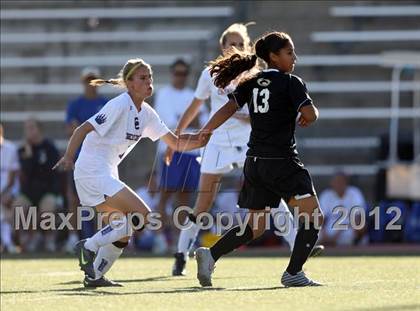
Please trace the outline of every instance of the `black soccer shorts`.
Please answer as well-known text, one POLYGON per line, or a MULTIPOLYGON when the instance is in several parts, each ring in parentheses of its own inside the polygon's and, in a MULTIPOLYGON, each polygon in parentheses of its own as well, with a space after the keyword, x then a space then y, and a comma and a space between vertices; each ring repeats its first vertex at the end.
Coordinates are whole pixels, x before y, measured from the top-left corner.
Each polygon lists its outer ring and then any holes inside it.
POLYGON ((240 192, 238 202, 239 207, 249 209, 262 210, 268 207, 273 208, 278 207, 281 199, 284 199, 286 203, 293 197, 298 196, 310 195, 312 196, 316 194, 309 172, 305 169, 303 164, 297 157, 273 159, 260 158, 248 156, 245 162, 244 169, 244 183, 240 192))

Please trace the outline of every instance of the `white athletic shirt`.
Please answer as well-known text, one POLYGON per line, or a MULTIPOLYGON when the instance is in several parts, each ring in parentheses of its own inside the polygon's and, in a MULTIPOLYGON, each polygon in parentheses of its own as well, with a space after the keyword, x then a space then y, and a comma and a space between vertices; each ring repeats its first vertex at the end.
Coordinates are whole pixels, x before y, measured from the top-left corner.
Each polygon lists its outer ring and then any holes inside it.
POLYGON ((174 130, 178 124, 179 120, 193 99, 194 95, 194 91, 190 88, 186 87, 183 89, 176 89, 171 85, 167 85, 158 90, 156 94, 156 100, 155 98, 154 108, 163 122, 172 130, 174 130))
POLYGON ((83 143, 80 154, 76 162, 74 176, 75 179, 86 178, 111 175, 118 179, 118 165, 127 155, 131 151, 141 138, 147 137, 155 141, 170 131, 159 117, 153 108, 143 101, 140 112, 137 109, 127 91, 107 102, 103 108, 96 114, 87 120, 96 129, 87 135, 83 143))
MULTIPOLYGON (((2 191, 7 187, 9 173, 12 171, 16 171, 20 168, 18 155, 16 146, 12 142, 8 140, 4 139, 2 144, 0 146, 0 167, 1 171, 0 180, 0 191, 2 191)), ((17 185, 16 182, 12 191, 14 194, 17 189, 17 185)))
MULTIPOLYGON (((245 146, 248 142, 251 129, 250 124, 237 119, 232 116, 213 133, 209 142, 216 145, 232 147, 233 146, 245 146)), ((209 71, 209 68, 205 68, 201 73, 195 93, 195 98, 203 100, 210 98, 210 107, 211 105, 210 117, 214 115, 218 110, 228 102, 227 94, 232 92, 236 86, 231 83, 230 85, 223 90, 216 87, 214 84, 209 71)), ((247 106, 245 106, 237 113, 244 114, 249 114, 247 106)))
MULTIPOLYGON (((181 89, 175 89, 172 85, 168 85, 158 90, 154 104, 154 108, 163 122, 166 124, 169 129, 174 130, 177 126, 180 119, 191 103, 194 97, 194 91, 188 87, 181 89)), ((204 122, 208 121, 208 115, 206 112, 206 108, 203 104, 200 111, 200 122, 204 116, 204 122)), ((161 141, 158 145, 158 152, 161 153, 165 152, 167 145, 161 141)), ((188 127, 184 132, 190 132, 195 131, 188 127)), ((187 151, 194 154, 198 153, 198 150, 187 151)))
MULTIPOLYGON (((350 224, 350 210, 356 206, 365 209, 365 200, 361 191, 357 188, 353 186, 348 186, 343 197, 339 197, 336 192, 329 188, 325 190, 320 194, 319 199, 320 205, 326 220, 322 227, 326 235, 331 236, 338 232, 332 228, 334 224, 338 225, 339 224, 348 225, 349 229, 341 232, 337 242, 344 245, 350 243, 353 238, 353 230, 350 224), (347 217, 343 217, 338 224, 337 222, 342 214, 336 207, 343 207, 348 210, 347 217)), ((355 210, 355 212, 360 212, 360 210, 355 210)))

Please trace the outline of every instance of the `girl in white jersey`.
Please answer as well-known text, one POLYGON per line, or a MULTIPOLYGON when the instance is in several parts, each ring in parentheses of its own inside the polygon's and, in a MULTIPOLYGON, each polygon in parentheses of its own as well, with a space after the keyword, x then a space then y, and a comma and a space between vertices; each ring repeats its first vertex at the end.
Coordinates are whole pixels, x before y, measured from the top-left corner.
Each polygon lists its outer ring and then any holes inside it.
MULTIPOLYGON (((223 175, 230 172, 236 167, 243 167, 246 157, 247 146, 251 128, 249 122, 248 108, 244 107, 217 129, 213 134, 203 153, 201 163, 201 171, 198 194, 193 213, 188 216, 190 224, 186 223, 185 229, 181 230, 178 242, 177 252, 175 256, 175 263, 172 270, 174 276, 186 275, 185 268, 189 250, 194 243, 200 229, 200 225, 195 223, 196 217, 201 213, 210 210, 219 188, 219 184, 223 175)), ((200 107, 206 99, 210 98, 211 106, 211 116, 219 110, 228 100, 227 94, 233 91, 236 87, 235 81, 224 89, 217 88, 214 84, 209 72, 209 68, 205 68, 200 77, 195 93, 195 97, 179 122, 176 134, 187 128, 200 111, 200 107)), ((246 24, 235 23, 226 29, 222 34, 219 40, 220 48, 224 56, 233 48, 243 51, 249 51, 251 46, 246 24)), ((293 219, 283 200, 278 208, 270 210, 277 223, 283 223, 287 229, 283 236, 292 250, 296 233, 293 225, 293 219), (280 220, 279 216, 285 216, 285 220, 280 220)), ((166 154, 166 161, 170 163, 172 152, 169 147, 166 154)))
POLYGON ((178 137, 172 133, 160 119, 152 107, 143 101, 152 95, 153 89, 153 83, 151 67, 141 59, 130 59, 125 65, 120 72, 118 79, 103 80, 99 79, 91 81, 92 85, 101 85, 107 83, 126 88, 127 91, 109 101, 98 113, 89 119, 75 130, 68 144, 67 149, 62 159, 52 169, 62 166, 65 170, 73 168, 73 161, 75 153, 83 142, 80 154, 75 164, 74 176, 77 192, 82 206, 95 206, 97 211, 103 215, 109 224, 90 238, 78 242, 75 248, 81 270, 85 271, 84 287, 115 286, 121 285, 103 277, 123 251, 134 229, 142 229, 147 222, 150 209, 139 196, 118 178, 118 165, 133 148, 141 138, 147 137, 154 141, 160 138, 174 150, 188 150, 202 146, 209 137, 200 136, 185 134, 178 137))

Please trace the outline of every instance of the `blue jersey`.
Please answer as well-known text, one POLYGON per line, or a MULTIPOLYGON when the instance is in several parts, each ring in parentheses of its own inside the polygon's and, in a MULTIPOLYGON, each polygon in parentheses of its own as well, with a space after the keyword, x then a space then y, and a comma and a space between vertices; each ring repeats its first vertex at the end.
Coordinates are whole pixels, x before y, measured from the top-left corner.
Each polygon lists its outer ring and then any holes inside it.
MULTIPOLYGON (((66 123, 69 124, 75 121, 80 125, 87 120, 97 113, 108 101, 105 97, 99 96, 93 99, 89 99, 83 96, 81 96, 73 100, 68 103, 66 115, 66 123)), ((75 156, 76 159, 80 152, 80 147, 75 156)))
POLYGON ((104 97, 100 96, 94 99, 90 99, 83 97, 85 96, 81 96, 70 102, 67 107, 66 119, 66 123, 69 124, 75 121, 79 124, 81 124, 97 113, 105 104, 108 100, 104 97))

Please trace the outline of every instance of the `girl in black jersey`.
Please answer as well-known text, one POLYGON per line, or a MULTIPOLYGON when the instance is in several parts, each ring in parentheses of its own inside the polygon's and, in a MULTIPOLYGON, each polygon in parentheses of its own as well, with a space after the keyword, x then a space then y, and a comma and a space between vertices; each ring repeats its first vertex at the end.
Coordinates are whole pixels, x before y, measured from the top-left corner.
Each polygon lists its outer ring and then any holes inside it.
POLYGON ((226 56, 218 58, 210 64, 210 71, 217 87, 223 88, 240 74, 256 66, 258 57, 266 62, 268 68, 246 78, 238 86, 234 92, 229 95, 229 101, 212 117, 201 131, 203 135, 214 130, 222 124, 241 107, 247 104, 249 109, 252 128, 248 145, 247 157, 244 168, 245 179, 238 201, 239 207, 248 209, 248 219, 246 228, 235 227, 230 230, 211 248, 199 248, 196 252, 198 267, 198 278, 202 286, 212 286, 211 277, 215 262, 222 256, 247 243, 263 234, 265 230, 266 217, 270 216, 269 209, 277 206, 282 198, 288 203, 289 207, 298 209, 299 215, 307 221, 301 222, 289 264, 282 276, 281 283, 286 286, 315 286, 320 284, 308 278, 302 268, 318 238, 318 234, 323 218, 310 175, 297 156, 294 133, 296 121, 299 126, 306 127, 318 119, 318 111, 308 93, 304 82, 298 77, 292 74, 296 61, 293 41, 288 34, 280 32, 272 32, 260 38, 254 45, 255 54, 247 54, 237 50, 226 56))

